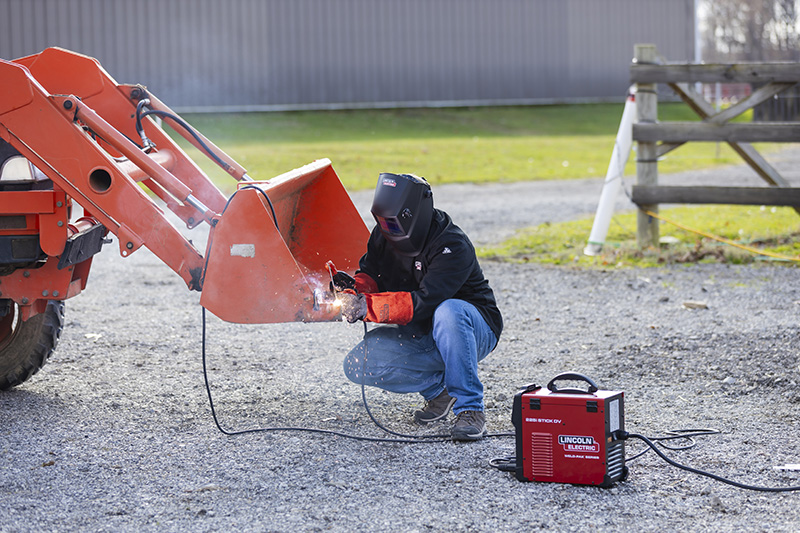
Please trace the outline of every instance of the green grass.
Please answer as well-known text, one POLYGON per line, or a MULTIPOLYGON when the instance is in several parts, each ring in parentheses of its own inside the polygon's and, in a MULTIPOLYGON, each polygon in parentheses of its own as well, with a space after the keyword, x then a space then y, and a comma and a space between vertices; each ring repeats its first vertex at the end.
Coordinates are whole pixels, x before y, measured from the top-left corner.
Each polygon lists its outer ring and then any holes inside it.
MULTIPOLYGON (((329 158, 348 191, 372 188, 380 172, 408 172, 424 176, 434 185, 443 183, 567 179, 605 176, 623 108, 621 104, 480 108, 329 111, 238 114, 188 115, 183 117, 244 166, 254 179, 268 179, 319 158, 329 158)), ((729 147, 712 143, 689 143, 668 155, 658 166, 661 174, 740 162, 729 147)), ((231 192, 234 186, 231 178, 191 147, 188 152, 224 191, 231 192)), ((660 120, 696 120, 696 116, 684 104, 666 103, 659 106, 660 120)), ((631 156, 625 173, 634 175, 635 167, 631 156)))
MULTIPOLYGON (((373 188, 379 172, 411 172, 425 177, 434 185, 445 183, 569 179, 605 176, 623 109, 622 104, 442 109, 421 109, 186 115, 187 120, 249 170, 253 179, 268 179, 319 158, 329 158, 348 191, 373 188)), ((695 261, 753 261, 753 255, 662 224, 661 236, 678 238, 678 243, 655 250, 638 251, 635 242, 635 214, 618 214, 612 223, 603 253, 595 258, 582 255, 593 219, 532 227, 502 245, 481 251, 482 257, 606 268, 619 265, 653 266, 667 262, 695 261)), ((800 255, 798 215, 791 209, 708 206, 668 210, 663 214, 689 226, 739 241, 752 241, 768 250, 791 256, 800 255)), ((742 162, 726 144, 689 143, 672 152, 659 162, 659 173, 666 174, 742 162)), ((234 190, 233 180, 180 138, 181 144, 226 194, 234 190)), ((659 119, 663 121, 695 121, 699 118, 682 103, 660 103, 659 119)), ((634 157, 630 157, 625 174, 635 176, 634 157)), ((778 149, 773 143, 757 147, 762 152, 778 149)))
MULTIPOLYGON (((563 223, 545 224, 520 231, 517 235, 499 246, 479 249, 480 257, 512 261, 574 266, 592 268, 627 267, 650 267, 665 264, 692 262, 716 262, 747 263, 763 258, 756 254, 730 246, 664 222, 660 224, 661 239, 674 241, 657 249, 638 250, 636 246, 636 213, 617 214, 613 219, 601 254, 589 257, 582 254, 593 224, 592 218, 563 223)), ((746 206, 714 206, 677 207, 663 210, 658 214, 682 225, 771 253, 800 259, 800 215, 791 208, 746 206)), ((788 262, 794 266, 800 263, 788 262)))

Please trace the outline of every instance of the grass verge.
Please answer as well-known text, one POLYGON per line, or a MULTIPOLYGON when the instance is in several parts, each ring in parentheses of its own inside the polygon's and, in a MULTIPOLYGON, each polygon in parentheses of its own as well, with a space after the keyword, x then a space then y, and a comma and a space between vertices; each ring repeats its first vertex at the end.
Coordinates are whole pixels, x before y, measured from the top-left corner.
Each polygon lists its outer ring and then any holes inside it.
MULTIPOLYGON (((764 259, 764 257, 679 228, 665 222, 660 223, 660 233, 663 244, 657 249, 639 250, 636 245, 636 212, 621 213, 613 218, 603 250, 598 256, 587 256, 582 253, 593 225, 593 218, 561 223, 545 224, 523 230, 499 246, 479 249, 481 258, 559 265, 571 265, 588 268, 652 267, 666 264, 715 262, 748 263, 764 259)), ((659 214, 683 225, 770 253, 800 259, 800 215, 791 208, 747 206, 714 206, 682 207, 662 210, 659 214)), ((786 264, 797 266, 799 262, 787 261, 786 264)))

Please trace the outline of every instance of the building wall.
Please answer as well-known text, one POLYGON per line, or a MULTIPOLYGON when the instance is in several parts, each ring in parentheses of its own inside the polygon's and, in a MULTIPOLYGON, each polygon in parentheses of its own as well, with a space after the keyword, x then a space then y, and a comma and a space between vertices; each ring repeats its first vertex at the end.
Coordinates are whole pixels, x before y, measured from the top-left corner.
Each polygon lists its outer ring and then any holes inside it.
POLYGON ((49 46, 59 46, 96 57, 118 82, 146 84, 164 102, 177 109, 240 110, 429 105, 476 105, 622 99, 628 86, 628 70, 635 43, 654 43, 668 60, 692 60, 694 56, 694 0, 0 0, 0 57, 8 59, 36 53, 49 46))

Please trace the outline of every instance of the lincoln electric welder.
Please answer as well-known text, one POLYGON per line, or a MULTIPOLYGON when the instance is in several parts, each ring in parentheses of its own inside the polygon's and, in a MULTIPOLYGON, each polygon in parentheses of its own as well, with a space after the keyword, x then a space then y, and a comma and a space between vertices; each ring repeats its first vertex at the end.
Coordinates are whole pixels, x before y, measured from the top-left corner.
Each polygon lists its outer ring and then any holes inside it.
POLYGON ((516 433, 516 478, 521 481, 538 481, 593 485, 607 487, 627 476, 624 441, 616 439, 614 432, 624 432, 623 391, 601 391, 589 377, 575 373, 563 373, 552 379, 545 389, 531 384, 514 396, 512 419, 516 433), (583 381, 589 384, 588 390, 569 388, 558 389, 555 382, 561 380, 583 381))

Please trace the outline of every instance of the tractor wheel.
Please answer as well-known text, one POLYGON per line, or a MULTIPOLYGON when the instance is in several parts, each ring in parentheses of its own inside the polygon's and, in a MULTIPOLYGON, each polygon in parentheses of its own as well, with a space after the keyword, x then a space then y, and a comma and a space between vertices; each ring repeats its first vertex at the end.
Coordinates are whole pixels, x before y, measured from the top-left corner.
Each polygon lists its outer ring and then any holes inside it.
POLYGON ((45 312, 38 314, 23 322, 20 318, 18 306, 12 302, 8 313, 0 319, 0 390, 7 390, 26 381, 42 367, 55 349, 64 325, 64 301, 49 301, 45 312))

